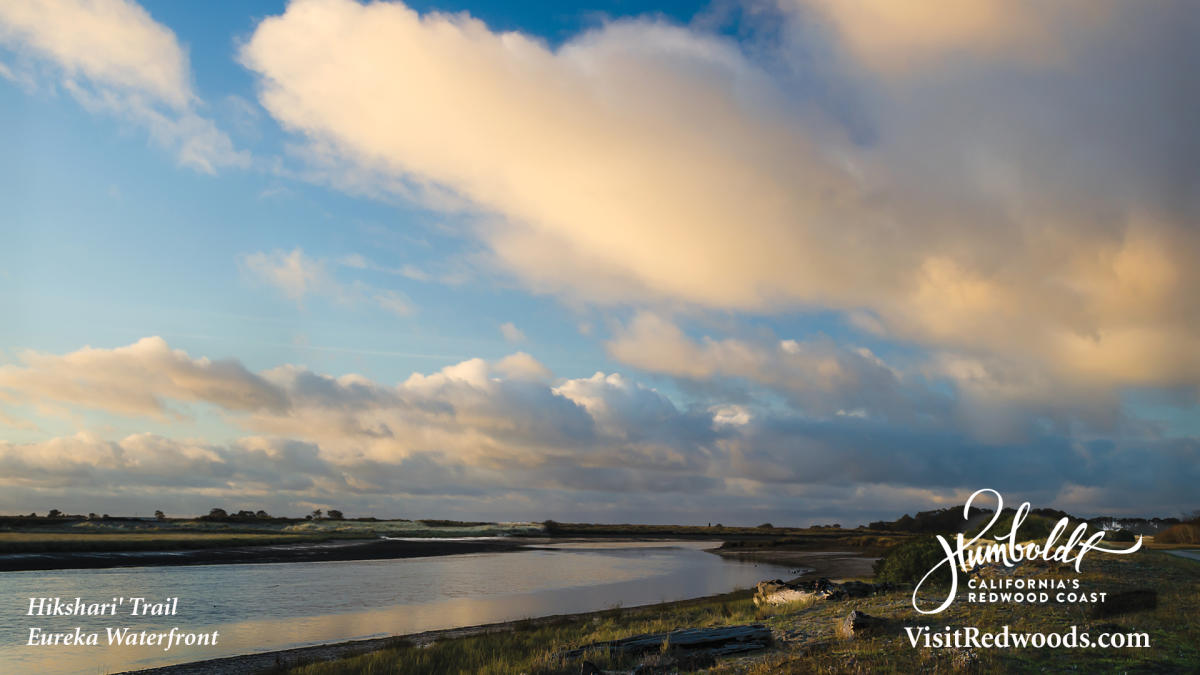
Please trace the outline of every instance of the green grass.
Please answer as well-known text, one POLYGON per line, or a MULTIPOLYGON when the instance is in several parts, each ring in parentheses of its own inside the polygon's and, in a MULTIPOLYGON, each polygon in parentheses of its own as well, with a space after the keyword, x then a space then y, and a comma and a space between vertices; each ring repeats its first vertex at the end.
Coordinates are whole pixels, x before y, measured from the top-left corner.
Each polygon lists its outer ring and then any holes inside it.
MULTIPOLYGON (((761 610, 754 608, 748 591, 694 601, 563 618, 550 621, 530 621, 504 632, 442 640, 427 646, 401 646, 341 660, 311 664, 286 671, 294 675, 441 673, 529 674, 579 673, 581 659, 563 663, 557 654, 595 642, 672 629, 765 622, 777 636, 776 646, 762 653, 724 659, 710 673, 823 673, 1098 672, 1198 672, 1200 661, 1200 563, 1150 551, 1129 556, 1090 555, 1084 563, 1080 589, 1114 591, 1150 587, 1159 592, 1157 609, 1097 620, 1089 618, 1086 607, 1054 604, 1027 606, 966 603, 964 594, 946 611, 933 617, 919 615, 911 608, 911 591, 903 590, 859 600, 806 603, 761 610), (1123 631, 1148 633, 1153 643, 1151 649, 913 649, 904 635, 901 625, 928 625, 932 628, 974 626, 989 632, 1007 624, 1012 632, 1064 632, 1074 625, 1093 634, 1107 629, 1102 623, 1116 623, 1123 631), (846 639, 838 636, 839 623, 853 609, 898 621, 896 631, 871 639, 846 639)), ((1072 579, 1075 573, 1057 567, 1032 565, 1018 568, 1017 574, 1072 579)), ((635 663, 616 661, 598 652, 584 656, 603 669, 631 669, 635 663)))

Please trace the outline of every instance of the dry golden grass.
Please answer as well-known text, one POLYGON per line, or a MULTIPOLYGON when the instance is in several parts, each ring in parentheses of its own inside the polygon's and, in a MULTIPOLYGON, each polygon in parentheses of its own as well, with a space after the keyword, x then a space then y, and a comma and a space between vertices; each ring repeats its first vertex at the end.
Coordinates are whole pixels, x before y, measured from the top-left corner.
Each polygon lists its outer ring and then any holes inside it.
POLYGON ((1194 547, 1200 544, 1200 524, 1190 522, 1175 525, 1155 535, 1154 543, 1160 546, 1189 546, 1194 547))

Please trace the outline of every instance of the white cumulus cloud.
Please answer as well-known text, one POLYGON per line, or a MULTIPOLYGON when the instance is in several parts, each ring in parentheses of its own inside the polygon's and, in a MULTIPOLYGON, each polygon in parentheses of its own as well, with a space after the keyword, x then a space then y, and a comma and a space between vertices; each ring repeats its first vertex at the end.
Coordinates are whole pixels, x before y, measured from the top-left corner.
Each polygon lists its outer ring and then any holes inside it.
POLYGON ((236 150, 228 136, 209 119, 196 112, 200 102, 192 88, 188 56, 171 29, 155 21, 140 5, 129 0, 12 0, 0 4, 0 44, 25 56, 51 64, 58 71, 59 83, 89 111, 105 113, 131 120, 147 128, 154 142, 175 152, 181 164, 209 174, 224 166, 247 166, 249 154, 236 150))
POLYGON ((984 353, 1096 388, 1200 384, 1200 321, 1189 291, 1200 284, 1192 260, 1200 249, 1194 223, 1195 136, 1189 122, 1200 110, 1194 83, 1174 76, 1195 52, 1185 3, 1164 2, 1144 9, 1102 3, 965 2, 936 12, 902 3, 818 1, 779 3, 779 44, 745 46, 702 30, 643 18, 602 24, 553 47, 520 32, 499 32, 465 14, 420 13, 400 3, 300 0, 259 24, 240 58, 260 78, 260 101, 273 117, 320 153, 387 182, 439 190, 434 207, 478 213, 478 232, 496 260, 531 287, 575 299, 640 306, 666 303, 711 309, 773 313, 825 308, 857 317, 890 337, 940 350, 984 353), (879 68, 904 60, 904 78, 879 68), (814 81, 837 96, 828 100, 814 93, 814 81), (815 60, 806 48, 837 56, 815 60))

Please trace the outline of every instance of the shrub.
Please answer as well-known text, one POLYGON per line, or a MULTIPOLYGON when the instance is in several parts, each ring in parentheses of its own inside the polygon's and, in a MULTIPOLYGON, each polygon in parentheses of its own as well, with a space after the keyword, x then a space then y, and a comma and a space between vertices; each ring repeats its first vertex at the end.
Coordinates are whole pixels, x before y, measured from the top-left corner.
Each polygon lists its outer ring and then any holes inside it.
POLYGON ((1118 530, 1106 533, 1105 539, 1112 542, 1133 542, 1137 539, 1134 533, 1124 529, 1118 530))
MULTIPOLYGON (((922 579, 936 564, 945 559, 945 551, 934 537, 918 537, 890 549, 873 566, 876 582, 886 582, 904 584, 914 584, 922 579)), ((949 583, 951 573, 947 566, 930 578, 930 582, 939 583, 949 583)))
POLYGON ((1192 523, 1183 523, 1173 526, 1155 535, 1155 543, 1180 544, 1200 544, 1200 525, 1192 523))
MULTIPOLYGON (((1028 515, 1021 525, 1018 532, 1018 541, 1041 540, 1049 536, 1057 521, 1043 516, 1033 515, 1028 515)), ((989 530, 985 538, 989 540, 999 536, 1007 535, 1011 530, 1013 519, 1015 512, 1001 517, 989 530)), ((971 531, 971 535, 978 533, 987 523, 990 518, 985 519, 971 531)), ((1076 523, 1071 523, 1067 531, 1069 533, 1076 523)))

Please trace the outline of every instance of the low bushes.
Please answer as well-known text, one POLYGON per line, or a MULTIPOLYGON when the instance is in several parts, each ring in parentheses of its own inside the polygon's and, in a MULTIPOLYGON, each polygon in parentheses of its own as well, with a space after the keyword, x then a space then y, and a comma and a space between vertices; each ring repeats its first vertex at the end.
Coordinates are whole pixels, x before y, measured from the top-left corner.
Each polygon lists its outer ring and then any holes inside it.
POLYGON ((1200 524, 1192 522, 1175 525, 1155 535, 1154 539, 1156 543, 1174 544, 1200 544, 1200 524))
MULTIPOLYGON (((908 541, 887 551, 874 565, 875 580, 880 583, 914 584, 921 580, 931 569, 946 557, 945 551, 934 537, 920 537, 908 541)), ((949 582, 951 572, 948 566, 945 567, 929 579, 933 583, 949 582)))

